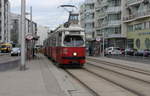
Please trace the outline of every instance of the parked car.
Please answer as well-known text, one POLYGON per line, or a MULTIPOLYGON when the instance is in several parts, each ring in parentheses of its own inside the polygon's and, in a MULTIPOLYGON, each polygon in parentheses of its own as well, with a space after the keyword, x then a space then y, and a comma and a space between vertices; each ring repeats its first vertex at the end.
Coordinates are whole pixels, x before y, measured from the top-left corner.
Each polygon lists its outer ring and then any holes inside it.
POLYGON ((146 50, 139 50, 134 54, 137 56, 141 56, 148 57, 150 54, 150 50, 148 49, 144 49, 146 50))
POLYGON ((20 56, 21 55, 21 51, 20 48, 12 48, 11 52, 11 56, 20 56))
POLYGON ((105 51, 106 55, 121 55, 122 54, 120 48, 116 47, 108 47, 108 49, 107 47, 105 51))
POLYGON ((130 48, 126 48, 125 51, 126 56, 127 55, 134 56, 137 51, 137 49, 130 48))
POLYGON ((124 55, 125 55, 125 49, 121 48, 120 47, 121 54, 124 55))
POLYGON ((144 51, 146 52, 149 57, 150 55, 150 49, 145 49, 144 51))

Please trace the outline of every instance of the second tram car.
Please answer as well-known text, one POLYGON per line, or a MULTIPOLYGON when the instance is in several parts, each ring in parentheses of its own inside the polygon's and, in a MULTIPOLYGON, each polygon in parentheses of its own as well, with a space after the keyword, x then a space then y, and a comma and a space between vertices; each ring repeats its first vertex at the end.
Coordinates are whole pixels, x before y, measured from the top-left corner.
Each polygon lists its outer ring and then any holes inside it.
MULTIPOLYGON (((73 24, 69 24, 67 21, 67 23, 60 26, 52 32, 50 33, 48 38, 44 41, 44 54, 52 59, 56 62, 57 62, 58 66, 71 65, 83 66, 85 62, 86 51, 85 46, 85 34, 84 29, 79 26, 79 25, 74 22, 73 24)), ((74 19, 76 18, 71 18, 74 19)))

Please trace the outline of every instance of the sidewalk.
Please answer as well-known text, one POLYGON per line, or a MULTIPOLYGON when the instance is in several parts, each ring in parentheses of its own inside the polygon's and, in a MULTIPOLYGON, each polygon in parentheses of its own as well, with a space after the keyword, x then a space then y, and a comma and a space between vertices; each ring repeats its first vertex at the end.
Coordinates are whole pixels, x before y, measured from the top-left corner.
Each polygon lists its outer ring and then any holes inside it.
POLYGON ((39 59, 32 60, 27 62, 27 67, 30 68, 25 71, 20 71, 19 68, 17 69, 7 71, 3 72, 0 72, 0 96, 65 96, 63 91, 61 89, 59 85, 56 81, 57 81, 54 76, 48 69, 46 65, 47 62, 44 61, 44 56, 41 55, 37 58, 39 59))
POLYGON ((126 65, 131 67, 135 67, 140 69, 145 70, 150 72, 150 64, 147 64, 136 62, 124 60, 116 59, 104 57, 97 57, 87 56, 87 59, 90 58, 96 59, 108 62, 110 62, 118 64, 126 65))

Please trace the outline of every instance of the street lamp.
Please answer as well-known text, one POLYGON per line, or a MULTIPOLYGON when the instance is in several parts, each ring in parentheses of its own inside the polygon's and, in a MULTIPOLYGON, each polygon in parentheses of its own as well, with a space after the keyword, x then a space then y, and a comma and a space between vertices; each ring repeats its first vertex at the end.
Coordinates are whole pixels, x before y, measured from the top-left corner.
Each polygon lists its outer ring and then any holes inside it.
POLYGON ((21 0, 21 43, 22 41, 21 46, 21 63, 20 70, 25 70, 26 69, 25 58, 25 14, 26 4, 26 0, 21 0))

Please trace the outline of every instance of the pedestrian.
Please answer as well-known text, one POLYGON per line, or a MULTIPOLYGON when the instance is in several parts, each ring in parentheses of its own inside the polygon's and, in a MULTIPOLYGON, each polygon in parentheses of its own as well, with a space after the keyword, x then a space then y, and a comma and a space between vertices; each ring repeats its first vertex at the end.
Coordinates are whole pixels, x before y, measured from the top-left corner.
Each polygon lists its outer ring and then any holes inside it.
POLYGON ((89 56, 92 56, 92 48, 93 47, 89 46, 89 56))

